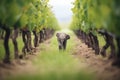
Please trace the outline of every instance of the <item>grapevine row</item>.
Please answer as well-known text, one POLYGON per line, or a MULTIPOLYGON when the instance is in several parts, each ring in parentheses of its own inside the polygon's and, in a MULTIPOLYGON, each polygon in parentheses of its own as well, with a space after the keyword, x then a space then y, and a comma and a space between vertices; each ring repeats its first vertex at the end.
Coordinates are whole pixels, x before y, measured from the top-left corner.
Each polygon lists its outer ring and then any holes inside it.
POLYGON ((28 53, 33 53, 34 48, 35 47, 39 46, 38 44, 40 43, 49 36, 53 34, 55 29, 56 30, 59 29, 58 23, 54 15, 51 10, 51 6, 48 4, 49 0, 2 0, 0 3, 0 29, 1 37, 4 33, 4 43, 5 53, 5 57, 3 61, 3 62, 8 63, 10 63, 10 56, 9 43, 10 35, 14 46, 14 53, 15 59, 21 58, 25 56, 27 52, 28 53), (23 55, 19 56, 18 43, 16 39, 17 39, 19 33, 23 34, 22 35, 22 39, 24 44, 23 50, 22 48, 23 55), (32 40, 31 38, 33 32, 34 38, 34 47, 32 45, 32 40))
POLYGON ((74 4, 73 2, 74 7, 72 8, 73 14, 71 26, 71 29, 75 31, 75 32, 78 36, 80 38, 89 46, 87 47, 92 47, 93 50, 94 48, 96 55, 100 54, 105 57, 106 55, 106 51, 110 46, 110 53, 109 58, 116 58, 118 61, 120 58, 120 5, 120 1, 116 0, 84 0, 75 0, 74 4), (99 46, 100 46, 98 38, 99 35, 102 35, 104 38, 106 43, 101 50, 99 46), (116 52, 116 48, 117 46, 117 50, 116 52), (115 43, 116 41, 116 45, 115 43))

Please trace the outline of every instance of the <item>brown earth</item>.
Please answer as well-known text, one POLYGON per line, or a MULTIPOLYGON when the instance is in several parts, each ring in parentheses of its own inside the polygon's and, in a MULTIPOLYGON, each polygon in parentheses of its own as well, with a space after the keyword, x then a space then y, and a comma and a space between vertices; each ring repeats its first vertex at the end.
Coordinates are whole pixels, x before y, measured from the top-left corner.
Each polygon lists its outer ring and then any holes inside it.
POLYGON ((36 72, 37 71, 37 67, 32 64, 31 60, 35 58, 37 55, 40 49, 36 48, 36 52, 33 54, 28 54, 24 59, 20 59, 11 61, 11 63, 9 64, 4 64, 1 60, 0 65, 0 80, 6 80, 6 78, 7 76, 18 75, 22 73, 30 73, 31 74, 36 72))

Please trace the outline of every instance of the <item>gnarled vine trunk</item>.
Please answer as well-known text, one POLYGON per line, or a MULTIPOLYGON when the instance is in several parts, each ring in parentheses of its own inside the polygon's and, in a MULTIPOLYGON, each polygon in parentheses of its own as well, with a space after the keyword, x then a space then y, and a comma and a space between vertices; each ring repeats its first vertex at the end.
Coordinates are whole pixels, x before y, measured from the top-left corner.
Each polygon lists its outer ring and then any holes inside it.
POLYGON ((44 34, 42 30, 40 30, 39 34, 40 32, 40 38, 39 36, 40 40, 39 38, 39 43, 43 42, 44 38, 44 34))
POLYGON ((18 36, 19 30, 20 29, 15 28, 13 33, 12 36, 12 40, 14 47, 14 51, 15 59, 19 58, 18 52, 19 53, 17 40, 16 40, 18 36))
POLYGON ((22 30, 22 37, 24 45, 23 50, 22 48, 22 53, 23 51, 25 57, 26 53, 27 52, 31 52, 30 46, 28 42, 29 38, 28 40, 28 32, 30 31, 26 31, 22 30))
POLYGON ((5 34, 4 43, 5 53, 5 57, 3 61, 5 63, 10 63, 10 56, 9 43, 10 32, 11 32, 9 28, 4 28, 4 29, 6 33, 5 34))
POLYGON ((113 36, 111 35, 106 31, 99 30, 99 33, 102 34, 103 38, 104 37, 106 43, 101 50, 101 55, 106 56, 106 51, 108 48, 109 46, 111 51, 110 54, 109 59, 116 57, 115 56, 115 47, 113 39, 113 36))
POLYGON ((118 37, 116 38, 118 50, 117 55, 117 56, 120 60, 120 37, 118 37))
POLYGON ((28 46, 30 49, 32 54, 33 47, 32 46, 32 42, 31 44, 32 40, 32 37, 30 36, 32 36, 30 31, 27 31, 27 40, 28 46))
POLYGON ((4 39, 4 30, 1 30, 0 33, 0 39, 4 39))
POLYGON ((39 46, 38 39, 38 35, 36 31, 33 31, 34 39, 34 47, 38 47, 39 46))
POLYGON ((89 35, 90 39, 92 45, 91 45, 94 50, 95 50, 95 54, 97 54, 98 55, 100 51, 99 46, 99 42, 97 36, 93 35, 90 31, 89 35))
POLYGON ((87 44, 89 48, 92 46, 89 34, 89 32, 86 36, 87 40, 87 44))

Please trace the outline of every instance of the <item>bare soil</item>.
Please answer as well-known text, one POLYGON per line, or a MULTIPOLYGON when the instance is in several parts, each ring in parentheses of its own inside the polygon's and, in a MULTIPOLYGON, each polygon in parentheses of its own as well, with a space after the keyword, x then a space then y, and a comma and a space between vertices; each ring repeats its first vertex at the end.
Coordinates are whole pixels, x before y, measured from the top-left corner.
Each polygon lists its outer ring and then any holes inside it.
POLYGON ((36 72, 37 71, 37 67, 33 65, 31 60, 35 58, 37 55, 40 49, 36 48, 35 52, 33 53, 35 54, 28 54, 24 59, 20 59, 11 61, 11 63, 10 64, 6 64, 1 61, 0 64, 0 80, 6 80, 6 77, 16 75, 18 75, 22 73, 31 73, 31 74, 36 72))

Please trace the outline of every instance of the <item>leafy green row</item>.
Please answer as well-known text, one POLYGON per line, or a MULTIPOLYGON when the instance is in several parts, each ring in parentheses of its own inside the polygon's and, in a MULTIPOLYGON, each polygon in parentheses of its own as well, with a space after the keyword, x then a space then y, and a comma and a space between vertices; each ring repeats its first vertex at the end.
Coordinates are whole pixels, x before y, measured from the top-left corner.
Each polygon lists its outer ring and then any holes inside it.
POLYGON ((93 31, 93 33, 95 33, 94 31, 99 29, 103 29, 108 31, 112 33, 117 36, 120 36, 120 4, 119 6, 120 2, 119 0, 75 0, 74 4, 73 2, 74 6, 72 9, 73 13, 73 18, 71 26, 71 29, 75 30, 80 29, 87 33, 92 29, 93 31))
POLYGON ((56 19, 54 15, 51 11, 51 7, 48 5, 48 1, 50 0, 2 0, 0 3, 0 22, 2 25, 6 25, 7 27, 11 28, 11 29, 15 27, 22 28, 26 27, 30 30, 32 30, 37 29, 35 30, 40 30, 44 27, 54 28, 54 29, 58 27, 58 24, 56 19))

